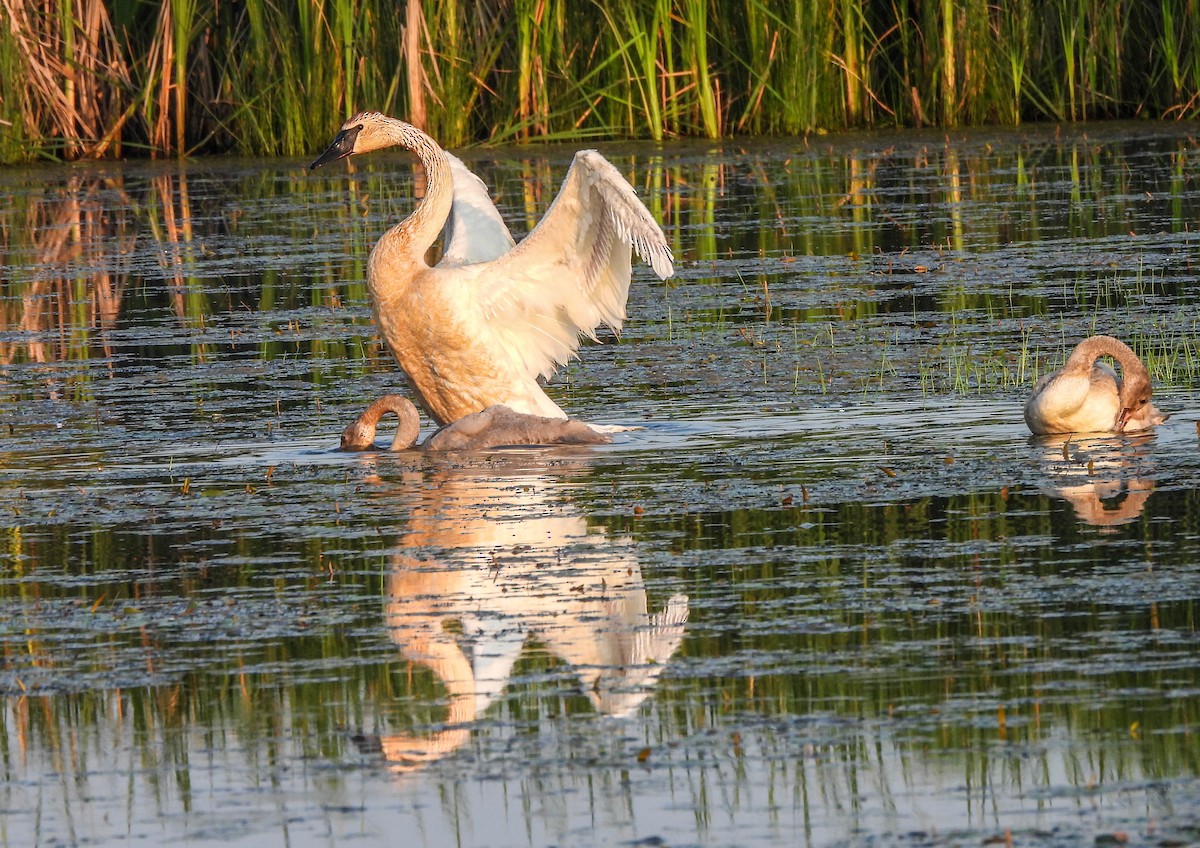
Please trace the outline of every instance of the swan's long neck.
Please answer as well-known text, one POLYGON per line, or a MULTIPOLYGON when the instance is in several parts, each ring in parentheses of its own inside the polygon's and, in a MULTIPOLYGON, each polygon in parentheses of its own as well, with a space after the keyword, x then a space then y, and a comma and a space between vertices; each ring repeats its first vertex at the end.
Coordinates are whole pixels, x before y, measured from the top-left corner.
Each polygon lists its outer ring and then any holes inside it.
MULTIPOLYGON (((368 264, 373 271, 377 265, 402 266, 414 271, 426 268, 425 255, 441 232, 451 209, 453 194, 452 175, 447 157, 433 139, 412 125, 393 119, 382 119, 377 131, 378 138, 371 147, 401 146, 414 153, 420 160, 426 173, 426 195, 417 203, 409 216, 386 232, 379 240, 372 253, 368 264)), ((386 299, 389 287, 405 276, 392 273, 371 273, 371 284, 377 298, 386 299)))
POLYGON ((1100 335, 1091 337, 1078 345, 1068 360, 1067 367, 1083 372, 1090 370, 1100 356, 1110 356, 1120 365, 1123 382, 1128 382, 1132 376, 1139 375, 1149 380, 1148 372, 1142 362, 1128 345, 1113 337, 1100 335))
POLYGON ((385 395, 372 403, 359 417, 356 423, 364 430, 364 439, 368 445, 373 441, 380 419, 389 412, 395 413, 398 419, 397 430, 390 450, 405 450, 415 444, 419 436, 420 426, 419 415, 414 406, 408 399, 398 395, 385 395))

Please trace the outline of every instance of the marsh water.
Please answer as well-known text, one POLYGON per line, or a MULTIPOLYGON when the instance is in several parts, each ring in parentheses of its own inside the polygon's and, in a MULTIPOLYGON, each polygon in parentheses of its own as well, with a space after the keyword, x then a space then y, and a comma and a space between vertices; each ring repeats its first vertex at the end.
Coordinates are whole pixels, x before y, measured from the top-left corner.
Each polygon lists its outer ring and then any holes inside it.
MULTIPOLYGON (((622 336, 604 333, 551 381, 549 392, 576 417, 630 428, 602 448, 508 449, 446 456, 337 452, 339 432, 370 400, 403 384, 370 321, 364 259, 380 232, 409 210, 422 182, 409 157, 383 155, 310 173, 300 161, 95 164, 0 170, 0 536, 0 845, 134 844, 495 846, 606 845, 1184 845, 1200 843, 1200 451, 1200 234, 1200 156, 1195 125, 1132 124, 941 134, 886 133, 712 145, 602 146, 662 222, 678 262, 667 284, 638 264, 622 336), (1095 331, 1124 337, 1148 363, 1168 422, 1149 435, 1031 439, 1020 412, 1032 382, 1095 331)), ((528 148, 464 152, 519 238, 549 205, 573 150, 528 148)))

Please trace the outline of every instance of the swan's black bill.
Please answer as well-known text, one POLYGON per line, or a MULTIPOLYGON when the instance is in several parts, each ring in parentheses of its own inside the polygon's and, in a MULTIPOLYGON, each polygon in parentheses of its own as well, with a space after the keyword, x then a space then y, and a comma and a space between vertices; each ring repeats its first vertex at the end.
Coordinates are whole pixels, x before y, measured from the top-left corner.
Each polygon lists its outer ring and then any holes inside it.
POLYGON ((326 151, 310 165, 310 169, 314 169, 330 162, 339 160, 347 157, 354 153, 355 142, 358 134, 363 127, 356 126, 348 129, 344 129, 340 131, 326 151))

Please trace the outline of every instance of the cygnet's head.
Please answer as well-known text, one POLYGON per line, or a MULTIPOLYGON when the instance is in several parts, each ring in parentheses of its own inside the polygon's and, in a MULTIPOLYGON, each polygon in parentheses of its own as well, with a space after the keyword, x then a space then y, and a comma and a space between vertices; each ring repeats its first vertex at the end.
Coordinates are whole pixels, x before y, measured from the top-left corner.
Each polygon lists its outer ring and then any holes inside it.
POLYGON ((376 426, 373 422, 369 424, 360 418, 346 427, 341 435, 340 444, 340 451, 362 451, 374 449, 374 439, 376 432, 376 426))
POLYGON ((1118 416, 1115 429, 1119 431, 1133 431, 1142 430, 1162 423, 1169 417, 1161 413, 1151 402, 1153 391, 1148 372, 1142 369, 1130 369, 1130 373, 1123 375, 1120 393, 1121 410, 1118 416))

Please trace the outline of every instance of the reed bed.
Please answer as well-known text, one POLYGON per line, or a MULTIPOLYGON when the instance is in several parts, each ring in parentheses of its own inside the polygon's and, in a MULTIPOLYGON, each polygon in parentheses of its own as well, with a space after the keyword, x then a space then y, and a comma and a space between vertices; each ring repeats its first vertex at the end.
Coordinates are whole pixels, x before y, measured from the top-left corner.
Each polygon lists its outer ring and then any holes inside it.
POLYGON ((534 139, 718 137, 736 134, 796 134, 853 127, 982 124, 1140 117, 1193 118, 1200 114, 1200 2, 1193 0, 853 0, 620 0, 569 3, 565 0, 311 0, 209 4, 189 0, 0 0, 0 161, 233 151, 261 155, 301 155, 318 151, 339 119, 370 107, 409 117, 448 145, 534 139))

